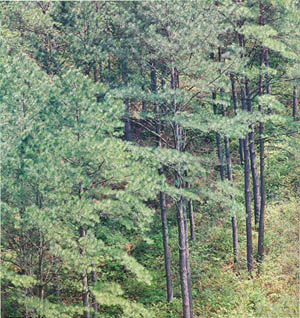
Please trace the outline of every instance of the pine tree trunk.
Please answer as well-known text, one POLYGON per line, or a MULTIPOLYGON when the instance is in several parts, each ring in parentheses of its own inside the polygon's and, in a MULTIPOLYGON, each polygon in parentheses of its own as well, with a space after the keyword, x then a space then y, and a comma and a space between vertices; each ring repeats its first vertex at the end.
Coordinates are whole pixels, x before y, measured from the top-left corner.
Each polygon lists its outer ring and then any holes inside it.
MULTIPOLYGON (((244 144, 244 190, 245 200, 246 216, 247 250, 247 264, 248 272, 252 278, 253 262, 253 254, 252 235, 251 212, 251 207, 250 184, 250 178, 249 155, 249 137, 247 133, 243 142, 244 144)), ((245 97, 245 93, 243 88, 241 89, 242 103, 242 109, 246 109, 245 97)))
POLYGON ((185 236, 186 256, 186 262, 187 274, 188 288, 189 296, 190 314, 190 318, 193 318, 193 307, 192 292, 191 275, 191 271, 189 257, 189 251, 188 232, 188 226, 186 208, 186 198, 183 198, 183 204, 184 216, 185 232, 185 236))
MULTIPOLYGON (((187 258, 188 253, 187 252, 186 239, 185 222, 183 206, 183 198, 181 197, 178 203, 177 215, 178 229, 179 253, 180 277, 181 288, 183 308, 183 312, 184 318, 191 318, 191 312, 190 301, 189 290, 190 290, 188 281, 187 258)), ((177 180, 179 177, 176 172, 177 180)))
MULTIPOLYGON (((160 192, 160 203, 162 226, 163 243, 164 251, 164 256, 166 277, 167 297, 168 302, 172 301, 173 297, 172 275, 171 270, 171 259, 169 247, 168 225, 166 203, 166 196, 164 192, 160 192)), ((161 130, 161 126, 159 118, 160 109, 158 103, 155 106, 155 111, 157 116, 156 125, 156 136, 157 147, 161 147, 161 136, 160 138, 161 130)), ((151 61, 151 70, 150 74, 151 80, 151 91, 156 94, 157 91, 157 79, 155 65, 154 61, 151 61)), ((159 175, 163 174, 163 169, 161 167, 158 171, 159 175)))
MULTIPOLYGON (((216 134, 217 152, 219 161, 220 169, 220 176, 222 181, 226 180, 225 179, 225 172, 223 162, 223 155, 221 142, 221 138, 219 133, 216 133, 216 134)), ((214 113, 216 116, 217 112, 217 106, 215 103, 213 106, 214 113)), ((212 96, 214 101, 215 99, 216 101, 216 92, 213 92, 212 96)))
MULTIPOLYGON (((188 213, 190 224, 190 237, 192 241, 195 241, 195 224, 194 217, 193 202, 190 198, 188 201, 188 213)), ((187 189, 188 188, 190 188, 190 184, 188 181, 186 184, 187 189)))
MULTIPOLYGON (((186 245, 187 241, 187 236, 186 231, 184 209, 184 200, 182 196, 181 196, 177 205, 178 238, 179 254, 180 277, 183 311, 184 318, 191 318, 191 312, 192 304, 190 304, 191 297, 190 292, 192 290, 191 283, 191 278, 187 266, 189 263, 189 254, 187 250, 188 246, 186 245)), ((183 138, 182 127, 178 123, 174 122, 173 124, 174 132, 175 146, 176 150, 181 152, 183 149, 183 138)), ((175 90, 179 87, 179 81, 177 72, 174 66, 171 71, 171 88, 175 90)), ((183 184, 181 178, 182 173, 180 165, 175 173, 175 179, 176 187, 182 188, 183 184)), ((174 99, 173 104, 174 112, 177 108, 176 101, 174 99)))
MULTIPOLYGON (((235 79, 233 74, 231 73, 230 75, 231 83, 232 97, 235 114, 237 113, 237 109, 238 109, 237 105, 237 101, 235 85, 235 79)), ((244 155, 243 142, 242 138, 239 138, 239 148, 240 162, 242 166, 244 162, 244 155)))
MULTIPOLYGON (((238 237, 237 224, 236 215, 232 216, 232 227, 233 243, 234 263, 237 264, 238 262, 238 237)), ((232 168, 230 150, 229 139, 226 135, 224 138, 225 150, 227 169, 227 176, 228 180, 232 183, 233 177, 232 172, 232 168)), ((222 114, 225 118, 225 111, 223 106, 222 109, 222 114)))
POLYGON ((294 86, 293 93, 293 116, 294 120, 297 120, 298 112, 298 97, 297 86, 294 86))
MULTIPOLYGON (((264 222, 265 214, 265 203, 266 199, 265 186, 265 171, 264 162, 265 158, 264 139, 263 135, 264 133, 264 123, 260 122, 259 126, 260 136, 260 170, 261 192, 261 205, 259 225, 258 249, 258 261, 261 262, 263 261, 264 253, 264 236, 265 226, 264 222)), ((265 61, 268 67, 268 51, 265 49, 263 49, 261 55, 265 57, 265 61)), ((260 82, 259 93, 260 97, 263 93, 262 80, 260 82)), ((267 94, 270 94, 270 87, 269 82, 267 79, 266 91, 267 89, 267 94)), ((263 8, 262 3, 260 3, 261 17, 262 20, 262 16, 263 8)), ((259 104, 259 111, 263 112, 262 106, 259 104)), ((261 68, 262 66, 262 58, 261 59, 261 68)))
MULTIPOLYGON (((253 189, 254 205, 254 209, 255 225, 258 224, 259 218, 260 209, 259 186, 259 179, 258 175, 256 157, 254 139, 254 126, 252 123, 250 126, 249 141, 250 161, 251 161, 252 183, 253 189)), ((251 92, 250 88, 249 81, 250 80, 246 79, 245 84, 246 91, 246 95, 248 107, 248 110, 251 114, 252 112, 251 92)))
POLYGON ((232 233, 233 243, 234 259, 234 263, 237 264, 239 263, 239 250, 238 239, 237 222, 236 215, 232 216, 232 233))
POLYGON ((248 271, 251 277, 252 277, 253 264, 253 255, 252 234, 251 213, 251 207, 250 186, 250 176, 249 157, 249 153, 248 149, 249 145, 249 139, 248 134, 246 134, 245 141, 244 154, 245 152, 244 159, 245 157, 244 170, 244 178, 245 196, 246 218, 246 222, 247 244, 247 265, 248 271))

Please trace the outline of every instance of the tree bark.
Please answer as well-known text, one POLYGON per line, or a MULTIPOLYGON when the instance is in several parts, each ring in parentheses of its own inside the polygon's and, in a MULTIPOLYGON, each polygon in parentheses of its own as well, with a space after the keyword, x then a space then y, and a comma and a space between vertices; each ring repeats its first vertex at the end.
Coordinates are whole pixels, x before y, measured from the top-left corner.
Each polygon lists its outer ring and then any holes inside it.
POLYGON ((297 120, 298 112, 298 94, 297 87, 295 84, 293 91, 293 116, 294 120, 297 120))
MULTIPOLYGON (((245 202, 246 216, 247 250, 247 266, 250 277, 252 277, 253 263, 253 252, 252 235, 251 212, 251 208, 250 185, 250 178, 249 155, 249 137, 247 133, 243 142, 244 144, 244 190, 245 202)), ((242 109, 246 109, 245 97, 245 93, 243 88, 241 89, 242 105, 242 109)))
MULTIPOLYGON (((254 209, 255 225, 258 224, 259 218, 260 209, 259 186, 259 181, 256 157, 254 139, 254 125, 250 123, 249 143, 250 159, 251 163, 252 181, 253 190, 254 204, 254 209)), ((248 112, 252 113, 251 88, 250 90, 249 80, 247 78, 245 82, 246 95, 248 107, 248 112)))
MULTIPOLYGON (((178 233, 179 258, 180 272, 180 278, 182 299, 183 311, 184 318, 191 318, 191 312, 192 304, 190 303, 191 299, 190 291, 192 290, 191 283, 191 278, 188 269, 187 265, 189 264, 189 256, 187 242, 187 238, 185 222, 184 207, 184 199, 182 195, 177 203, 177 211, 178 233)), ((174 133, 175 145, 176 150, 180 152, 183 150, 183 139, 182 126, 175 122, 173 124, 174 133)), ((171 70, 171 88, 175 90, 179 87, 179 77, 176 69, 173 67, 171 70)), ((183 172, 179 164, 175 173, 175 181, 176 187, 181 188, 183 187, 182 174, 183 172)), ((175 112, 177 108, 175 99, 173 101, 173 106, 175 112)))
MULTIPOLYGON (((237 113, 237 109, 238 109, 237 105, 237 101, 235 85, 235 79, 233 74, 231 73, 230 75, 231 83, 232 97, 235 114, 237 113)), ((244 162, 244 155, 243 142, 242 138, 239 138, 239 150, 240 162, 242 166, 244 162)))
POLYGON ((190 314, 190 318, 193 318, 193 307, 192 292, 191 275, 191 271, 189 257, 189 251, 188 232, 188 226, 186 208, 186 198, 183 198, 184 219, 185 229, 185 236, 186 256, 186 262, 187 274, 188 288, 189 296, 190 314))
MULTIPOLYGON (((261 262, 263 261, 264 253, 264 238, 265 226, 264 222, 265 214, 265 203, 266 199, 265 186, 265 171, 264 162, 265 158, 264 149, 264 136, 263 138, 264 130, 264 123, 260 122, 259 126, 260 138, 260 170, 261 192, 261 205, 259 225, 258 248, 258 261, 261 262)), ((265 60, 268 67, 268 52, 266 49, 262 49, 262 56, 266 55, 265 56, 265 60)), ((262 96, 263 92, 262 82, 259 88, 259 95, 262 96)), ((268 80, 266 88, 267 94, 270 94, 270 88, 268 80)), ((263 7, 261 3, 260 3, 261 13, 262 17, 263 7)), ((259 104, 259 111, 263 112, 262 106, 259 104)), ((262 67, 262 57, 261 59, 261 69, 262 67)))
MULTIPOLYGON (((178 203, 177 215, 178 229, 179 253, 180 275, 181 290, 182 296, 183 310, 184 318, 191 318, 191 309, 190 305, 189 286, 188 277, 187 262, 187 258, 188 252, 187 254, 186 238, 185 223, 183 207, 183 198, 181 197, 178 203)), ((179 177, 176 172, 177 180, 179 177)))
MULTIPOLYGON (((236 215, 232 216, 232 229, 233 241, 233 245, 234 263, 237 264, 238 262, 238 239, 237 222, 236 215)), ((227 177, 231 184, 232 185, 233 176, 232 173, 232 168, 230 150, 229 139, 226 135, 224 138, 225 150, 227 169, 227 177)), ((223 106, 222 108, 222 114, 224 118, 225 116, 225 111, 223 106)))
MULTIPOLYGON (((222 181, 226 180, 225 179, 225 172, 223 162, 223 155, 221 142, 221 138, 219 133, 216 133, 217 152, 218 156, 218 157, 220 168, 220 176, 222 181)), ((217 106, 214 102, 213 108, 215 116, 217 113, 217 106)), ((216 92, 213 92, 212 96, 213 100, 216 100, 216 92)))
MULTIPOLYGON (((195 241, 195 224, 194 217, 193 202, 190 198, 188 201, 188 213, 190 224, 190 237, 192 241, 195 241)), ((190 183, 188 182, 186 182, 186 187, 189 188, 190 188, 190 183)), ((187 174, 186 175, 187 177, 187 174)))
POLYGON ((250 186, 250 180, 249 153, 248 149, 249 145, 249 139, 248 134, 246 134, 245 141, 244 154, 245 152, 244 159, 245 157, 244 170, 244 178, 245 196, 246 218, 246 222, 247 244, 247 265, 248 271, 251 277, 252 277, 253 264, 253 254, 252 235, 251 214, 251 207, 250 186))
MULTIPOLYGON (((173 297, 172 275, 171 270, 171 259, 169 247, 168 225, 166 203, 166 196, 164 192, 160 192, 160 204, 162 227, 163 242, 164 252, 164 256, 166 277, 167 297, 168 302, 172 301, 173 297)), ((159 118, 160 109, 158 103, 155 106, 155 112, 157 116, 156 125, 156 136, 157 147, 161 147, 161 136, 160 138, 161 130, 161 124, 159 118)), ((150 66, 151 64, 151 70, 150 74, 151 80, 151 91, 156 94, 157 90, 157 81, 156 70, 154 61, 151 61, 150 66)), ((163 174, 163 167, 157 170, 160 175, 163 174)))

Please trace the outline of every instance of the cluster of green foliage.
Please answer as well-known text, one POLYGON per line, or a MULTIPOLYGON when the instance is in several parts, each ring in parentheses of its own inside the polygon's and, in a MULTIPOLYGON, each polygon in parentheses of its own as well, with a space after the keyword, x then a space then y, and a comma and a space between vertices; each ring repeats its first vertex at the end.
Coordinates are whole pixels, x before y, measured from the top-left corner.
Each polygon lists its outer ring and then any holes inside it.
MULTIPOLYGON (((293 317, 298 315, 297 297, 298 265, 298 226, 296 214, 299 197, 300 126, 296 116, 292 117, 293 94, 300 82, 299 6, 292 0, 263 0, 251 3, 227 0, 215 2, 207 0, 199 2, 168 1, 164 2, 4 2, 0 4, 0 96, 1 118, 2 314, 3 318, 152 317, 169 318, 182 317, 180 286, 181 282, 177 269, 172 272, 174 299, 166 303, 163 241, 159 208, 159 193, 167 195, 170 252, 172 269, 179 268, 178 232, 176 211, 183 200, 193 200, 196 240, 189 243, 195 317, 293 317), (253 276, 250 280, 247 271, 243 168, 238 162, 239 139, 249 133, 251 123, 257 136, 259 123, 264 123, 265 161, 267 201, 263 263, 255 262, 253 276), (222 163, 217 161, 215 134, 229 139, 234 180, 220 182, 218 176, 222 163), (230 77, 235 76, 238 101, 242 101, 244 78, 250 81, 253 112, 234 108, 230 77), (231 216, 237 217, 239 238, 239 264, 233 263, 231 223, 231 216), (257 83, 261 77, 273 91, 259 96, 257 83), (260 65, 261 48, 269 52, 269 65, 260 65), (264 7, 265 26, 258 22, 264 7), (237 40, 241 34, 246 40, 244 48, 237 40)), ((254 250, 256 251, 258 233, 253 231, 254 250)))

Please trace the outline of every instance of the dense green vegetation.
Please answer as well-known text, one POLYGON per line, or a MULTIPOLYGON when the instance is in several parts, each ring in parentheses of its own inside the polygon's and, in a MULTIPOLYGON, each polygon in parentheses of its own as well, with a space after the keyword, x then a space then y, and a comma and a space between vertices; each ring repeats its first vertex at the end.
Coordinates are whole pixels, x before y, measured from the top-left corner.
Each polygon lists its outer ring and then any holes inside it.
POLYGON ((298 89, 300 81, 300 10, 297 1, 285 0, 235 1, 231 0, 193 2, 170 1, 158 2, 75 2, 1 2, 0 8, 1 203, 2 247, 2 318, 62 318, 157 317, 161 318, 224 317, 295 317, 299 315, 298 299, 300 166, 300 125, 298 111, 298 89))

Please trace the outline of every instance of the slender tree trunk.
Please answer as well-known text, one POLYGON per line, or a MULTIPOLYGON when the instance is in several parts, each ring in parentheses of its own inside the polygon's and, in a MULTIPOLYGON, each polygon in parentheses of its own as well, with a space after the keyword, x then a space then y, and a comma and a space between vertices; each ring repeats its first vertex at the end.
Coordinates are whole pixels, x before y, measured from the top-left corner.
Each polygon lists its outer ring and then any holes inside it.
MULTIPOLYGON (((263 261, 264 253, 264 238, 265 226, 264 222, 265 214, 265 202, 266 198, 265 187, 265 174, 264 170, 265 170, 264 164, 265 156, 264 151, 265 153, 264 144, 264 123, 260 122, 259 126, 260 138, 260 174, 261 190, 261 205, 259 225, 258 248, 258 261, 261 262, 263 261)), ((268 49, 262 48, 261 56, 260 61, 260 72, 259 91, 259 95, 262 96, 263 94, 262 75, 262 71, 263 59, 265 59, 266 66, 269 66, 268 53, 268 49)), ((264 25, 264 7, 262 1, 260 0, 259 5, 260 12, 259 23, 260 25, 264 25)), ((266 84, 267 84, 266 88, 267 94, 270 94, 270 88, 268 74, 266 77, 266 84)), ((262 106, 259 104, 259 112, 263 112, 262 106)))
MULTIPOLYGON (((216 134, 217 152, 219 161, 220 169, 220 176, 222 181, 226 180, 225 179, 225 172, 223 162, 223 155, 221 142, 221 138, 219 133, 216 133, 216 134)), ((214 113, 216 116, 217 112, 217 106, 215 103, 213 106, 214 113)), ((214 101, 215 99, 216 101, 216 92, 213 92, 212 96, 214 101)))
MULTIPOLYGON (((265 203, 266 199, 265 186, 265 171, 264 162, 265 158, 264 149, 264 136, 263 138, 264 130, 264 123, 260 122, 259 128, 260 134, 260 170, 261 192, 261 204, 260 217, 259 226, 258 249, 258 261, 261 262, 263 261, 264 253, 264 238, 265 226, 264 222, 265 214, 265 203)), ((267 67, 269 63, 268 58, 268 49, 262 49, 262 57, 265 55, 265 60, 267 67)), ((262 19, 263 13, 263 6, 261 2, 260 5, 261 17, 260 21, 262 25, 263 23, 262 19)), ((259 95, 263 94, 262 80, 261 79, 259 89, 259 95)), ((268 79, 266 88, 267 94, 270 94, 270 87, 268 79)), ((259 104, 259 111, 263 112, 262 106, 259 104)), ((262 67, 262 58, 261 59, 261 69, 262 67)))
MULTIPOLYGON (((188 213, 190 224, 190 237, 192 241, 195 241, 195 224, 194 217, 193 202, 190 198, 188 201, 188 213)), ((186 187, 189 188, 190 188, 190 183, 188 182, 186 182, 186 187)), ((187 177, 187 172, 186 175, 187 177)))
MULTIPOLYGON (((166 200, 166 196, 164 192, 160 192, 160 207, 161 211, 162 229, 163 238, 164 254, 165 266, 166 278, 167 296, 168 302, 172 301, 173 297, 172 277, 171 272, 171 260, 169 247, 168 224, 167 217, 166 200)), ((160 109, 157 103, 155 106, 155 111, 157 116, 156 125, 156 130, 157 138, 156 136, 157 147, 161 147, 161 136, 160 138, 161 130, 161 124, 159 118, 160 109)), ((156 94, 157 91, 157 81, 156 70, 154 61, 151 61, 151 70, 150 74, 151 80, 151 91, 156 94)), ((161 167, 158 171, 160 175, 163 174, 163 170, 161 167)))
MULTIPOLYGON (((251 212, 251 207, 250 184, 250 178, 249 155, 249 137, 247 133, 243 142, 244 144, 244 190, 245 200, 246 216, 247 250, 247 266, 250 277, 252 277, 253 263, 253 252, 252 235, 251 212)), ((243 88, 241 89, 242 103, 242 109, 246 109, 245 97, 245 93, 243 88)))
MULTIPOLYGON (((184 203, 184 199, 182 195, 177 203, 177 211, 178 233, 179 257, 180 272, 181 292, 182 296, 183 312, 184 318, 191 318, 191 312, 192 304, 190 303, 191 299, 190 291, 192 290, 191 283, 191 279, 187 265, 189 264, 189 256, 187 242, 187 238, 185 222, 184 203)), ((174 132, 175 146, 176 150, 181 152, 183 148, 183 138, 182 127, 178 123, 174 122, 173 124, 174 132)), ((177 72, 174 66, 171 71, 171 88, 175 90, 179 87, 179 80, 177 72)), ((175 173, 175 180, 177 188, 182 188, 183 184, 182 179, 182 174, 183 172, 179 164, 178 170, 175 173)), ((176 101, 174 99, 173 104, 174 112, 177 108, 176 101)))
POLYGON ((295 84, 293 91, 293 116, 294 120, 297 120, 298 112, 298 94, 297 87, 295 84))
MULTIPOLYGON (((126 141, 132 141, 133 139, 132 140, 131 124, 129 116, 129 101, 126 97, 124 100, 125 108, 124 123, 125 121, 125 137, 126 141)), ((126 61, 123 61, 122 64, 122 79, 125 86, 128 86, 128 82, 127 65, 126 61)))
POLYGON ((246 134, 245 141, 245 145, 244 149, 245 155, 244 154, 245 161, 244 168, 245 196, 246 218, 246 222, 247 244, 247 265, 248 271, 251 277, 252 277, 253 264, 253 255, 252 234, 251 213, 251 206, 250 187, 250 183, 249 150, 248 151, 249 144, 249 139, 248 134, 246 134))
MULTIPOLYGON (((227 171, 227 176, 228 180, 232 183, 233 178, 232 171, 231 157, 230 150, 229 139, 226 135, 224 138, 225 150, 226 161, 227 171)), ((232 216, 232 227, 233 243, 234 263, 237 264, 238 262, 238 237, 237 224, 236 215, 232 216)), ((222 108, 222 114, 224 118, 225 116, 225 111, 223 106, 222 108)))
MULTIPOLYGON (((260 207, 259 186, 259 179, 256 158, 254 139, 254 126, 252 123, 250 126, 249 141, 250 161, 251 161, 252 183, 253 189, 254 205, 254 209, 255 225, 257 225, 259 220, 260 207)), ((251 89, 250 88, 249 81, 247 78, 245 81, 246 95, 248 107, 248 112, 252 113, 251 89)))
POLYGON ((293 116, 294 120, 297 120, 298 112, 298 94, 297 87, 295 84, 293 91, 293 116))
POLYGON ((192 292, 191 275, 191 271, 189 257, 189 250, 188 231, 188 227, 186 205, 186 198, 183 198, 184 219, 185 229, 185 237, 186 255, 186 259, 187 277, 188 285, 189 297, 190 313, 190 317, 193 318, 193 307, 192 292))
MULTIPOLYGON (((186 239, 185 222, 183 204, 184 204, 182 196, 178 203, 177 215, 178 229, 179 253, 180 275, 181 289, 183 306, 183 310, 184 318, 191 318, 191 309, 190 305, 189 286, 188 278, 187 261, 187 257, 188 253, 187 252, 186 239)), ((176 172, 177 180, 179 177, 176 172)))
MULTIPOLYGON (((238 110, 237 103, 236 91, 235 84, 235 79, 233 74, 231 73, 230 75, 231 83, 232 97, 235 114, 237 113, 237 108, 238 110)), ((242 138, 239 138, 239 150, 240 160, 241 166, 244 162, 244 155, 243 142, 242 138)))
POLYGON ((237 223, 237 219, 235 215, 233 216, 232 217, 232 233, 233 243, 234 259, 234 263, 237 264, 239 263, 239 249, 238 238, 237 223))

